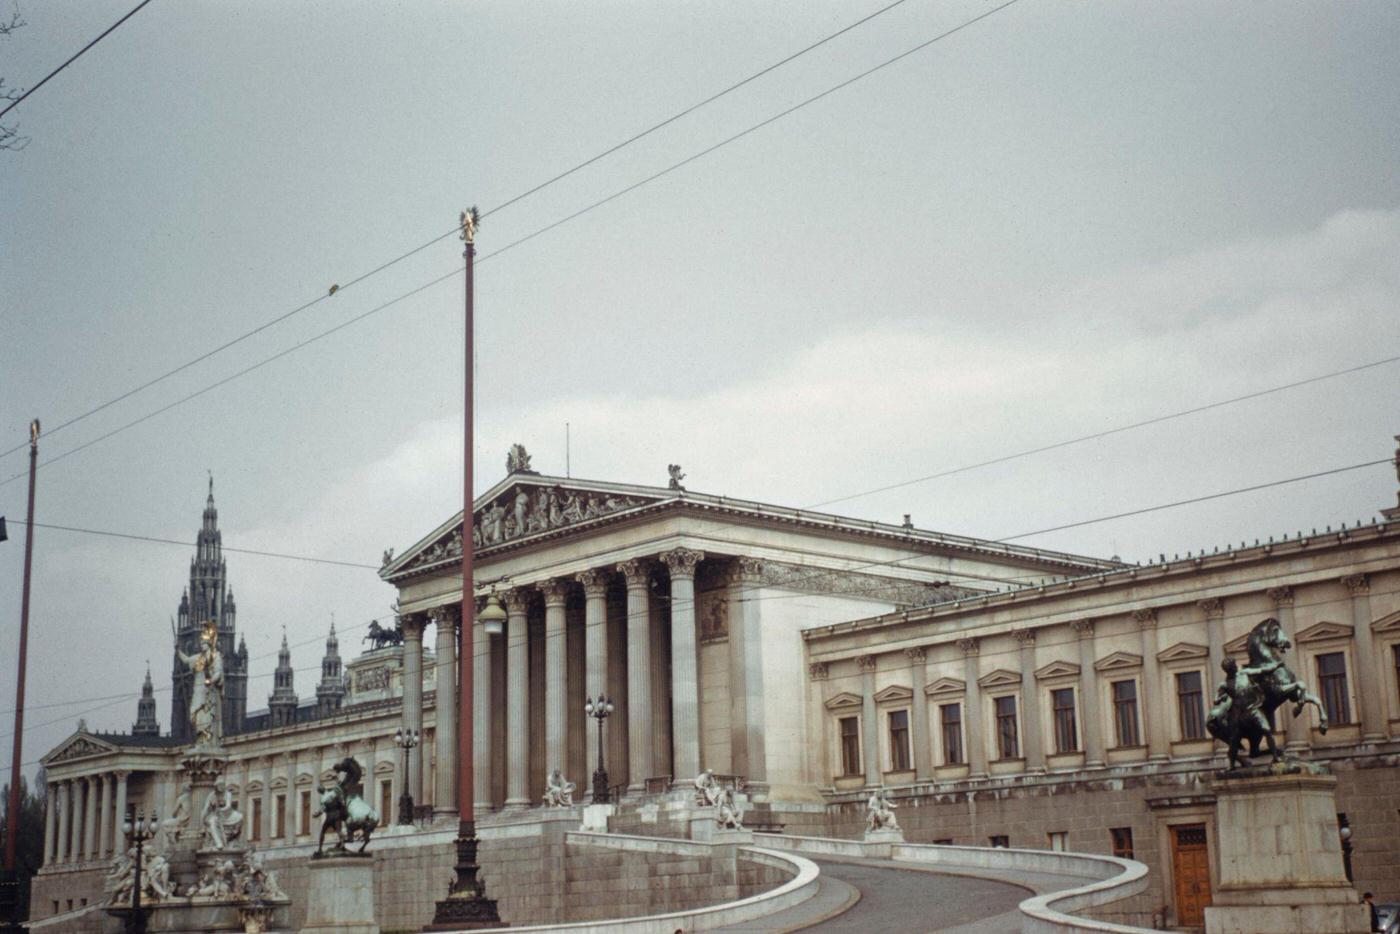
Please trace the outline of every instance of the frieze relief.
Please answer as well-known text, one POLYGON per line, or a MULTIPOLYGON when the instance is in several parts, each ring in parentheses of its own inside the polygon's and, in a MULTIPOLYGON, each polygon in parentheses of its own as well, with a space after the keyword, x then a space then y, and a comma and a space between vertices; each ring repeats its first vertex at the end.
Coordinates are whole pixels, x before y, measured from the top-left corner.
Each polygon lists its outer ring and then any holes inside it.
POLYGON ((360 693, 385 690, 389 687, 390 671, 386 665, 378 667, 356 671, 355 676, 355 692, 360 693))
POLYGON ((109 747, 105 746, 84 738, 79 738, 64 748, 50 759, 50 763, 58 763, 89 756, 106 754, 113 750, 109 747))
POLYGON ((748 585, 824 594, 860 596, 905 607, 920 606, 971 595, 977 592, 966 588, 904 580, 863 573, 820 569, 764 560, 756 575, 756 583, 748 585))
MULTIPOLYGON (((474 548, 481 549, 532 535, 563 528, 647 504, 653 500, 611 493, 602 493, 567 489, 561 486, 543 487, 520 485, 507 490, 492 502, 477 510, 472 535, 474 548)), ((456 529, 417 555, 403 570, 418 569, 462 556, 463 540, 461 529, 456 529)))

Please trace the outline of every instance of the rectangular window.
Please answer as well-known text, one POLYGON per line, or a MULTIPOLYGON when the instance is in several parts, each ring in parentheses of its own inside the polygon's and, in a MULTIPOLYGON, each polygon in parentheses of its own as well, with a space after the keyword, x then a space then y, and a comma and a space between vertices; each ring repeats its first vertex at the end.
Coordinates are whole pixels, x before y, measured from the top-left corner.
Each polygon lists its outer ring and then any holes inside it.
POLYGON ((1136 680, 1113 681, 1111 685, 1117 743, 1118 747, 1131 747, 1140 745, 1138 723, 1136 680))
POLYGON ((249 835, 250 840, 255 842, 260 840, 261 827, 262 805, 261 798, 254 798, 251 802, 251 825, 249 835))
POLYGON ((996 698, 994 702, 995 715, 997 724, 997 733, 999 758, 1004 760, 1019 758, 1016 701, 1016 697, 1008 695, 996 698))
POLYGON ((274 838, 282 838, 286 836, 286 795, 280 794, 275 797, 274 818, 274 838))
POLYGON ((380 816, 379 825, 384 827, 388 825, 392 811, 392 779, 386 779, 381 782, 380 797, 380 806, 379 810, 380 816))
POLYGON ((943 748, 943 760, 945 765, 963 764, 965 760, 963 754, 962 742, 961 705, 956 702, 939 706, 943 748))
POLYGON ((1063 852, 1068 850, 1067 839, 1068 831, 1048 832, 1050 850, 1058 852, 1063 852))
POLYGON ((1344 653, 1337 652, 1318 655, 1317 660, 1318 682, 1322 701, 1329 720, 1334 724, 1346 724, 1351 722, 1349 704, 1344 653))
POLYGON ((859 735, 859 725, 857 717, 844 717, 839 719, 840 745, 842 776, 853 776, 862 774, 859 735))
POLYGON ((889 711, 888 718, 891 771, 902 771, 911 769, 910 763, 911 759, 909 741, 909 712, 904 710, 889 711))
POLYGON ((1054 722, 1054 733, 1057 753, 1068 753, 1078 751, 1074 693, 1073 688, 1051 690, 1052 707, 1054 722))
POLYGON ((302 790, 300 796, 299 834, 306 835, 310 833, 310 829, 311 795, 309 790, 302 790))
POLYGON ((1197 671, 1177 673, 1176 680, 1181 737, 1184 740, 1196 740, 1205 738, 1204 717, 1204 697, 1201 673, 1197 671))
POLYGON ((1009 848, 1009 837, 1006 835, 993 835, 989 837, 990 846, 994 848, 1009 848))
POLYGON ((1134 858, 1132 827, 1110 828, 1112 851, 1112 855, 1121 858, 1130 859, 1134 858))

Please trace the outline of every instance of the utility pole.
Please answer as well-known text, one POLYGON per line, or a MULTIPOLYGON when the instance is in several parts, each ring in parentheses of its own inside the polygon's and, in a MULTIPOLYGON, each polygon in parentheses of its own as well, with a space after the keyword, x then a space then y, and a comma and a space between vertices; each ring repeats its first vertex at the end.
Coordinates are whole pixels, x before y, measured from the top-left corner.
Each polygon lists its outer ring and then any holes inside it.
POLYGON ((8 906, 8 929, 18 931, 21 912, 17 858, 17 845, 21 820, 21 798, 20 791, 29 609, 30 603, 38 440, 40 433, 40 421, 36 418, 30 423, 30 455, 26 536, 23 569, 22 597, 17 667, 17 679, 11 773, 8 800, 4 872, 0 879, 0 903, 8 906))
POLYGON ((470 930, 502 927, 495 901, 487 898, 478 876, 477 849, 474 815, 473 723, 473 626, 475 619, 472 524, 473 518, 474 365, 474 238, 479 217, 474 206, 460 215, 465 277, 465 335, 462 589, 461 593, 458 713, 458 780, 459 831, 456 841, 455 877, 447 898, 437 903, 433 921, 424 930, 470 930))

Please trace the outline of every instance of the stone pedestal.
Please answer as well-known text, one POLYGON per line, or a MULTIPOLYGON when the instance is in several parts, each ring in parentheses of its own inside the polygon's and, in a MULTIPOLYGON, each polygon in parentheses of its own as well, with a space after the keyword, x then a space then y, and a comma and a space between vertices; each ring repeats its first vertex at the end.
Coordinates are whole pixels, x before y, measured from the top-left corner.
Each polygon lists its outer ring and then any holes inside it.
POLYGON ((867 843, 892 844, 906 842, 901 829, 883 829, 881 830, 866 830, 862 840, 867 843))
POLYGON ((608 831, 608 819, 615 813, 616 807, 612 802, 602 804, 590 804, 582 806, 582 821, 579 829, 583 831, 598 832, 603 833, 608 831))
POLYGON ((305 924, 301 931, 319 934, 379 934, 379 927, 375 919, 373 858, 354 856, 329 856, 310 861, 305 924))
POLYGON ((1335 792, 1336 779, 1322 767, 1306 763, 1288 763, 1222 773, 1212 785, 1215 793, 1220 883, 1206 912, 1206 934, 1349 934, 1369 931, 1369 913, 1345 877, 1336 815, 1335 792))

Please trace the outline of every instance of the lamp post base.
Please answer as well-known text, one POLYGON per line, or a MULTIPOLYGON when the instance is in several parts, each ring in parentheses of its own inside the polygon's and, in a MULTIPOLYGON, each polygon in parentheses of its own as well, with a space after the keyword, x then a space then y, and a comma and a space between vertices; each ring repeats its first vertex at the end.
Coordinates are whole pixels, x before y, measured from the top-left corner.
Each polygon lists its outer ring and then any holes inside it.
POLYGON ((483 886, 477 876, 479 869, 477 858, 478 841, 475 835, 474 821, 464 821, 459 824, 459 834, 456 841, 457 861, 455 868, 456 877, 448 897, 437 902, 433 921, 422 930, 431 931, 473 930, 507 927, 500 919, 495 900, 485 897, 483 886))
POLYGON ((610 802, 609 775, 604 769, 600 768, 594 771, 592 780, 593 788, 592 803, 601 804, 610 802))
POLYGON ((414 801, 410 794, 404 793, 399 800, 399 814, 397 823, 400 825, 410 825, 414 823, 414 801))

